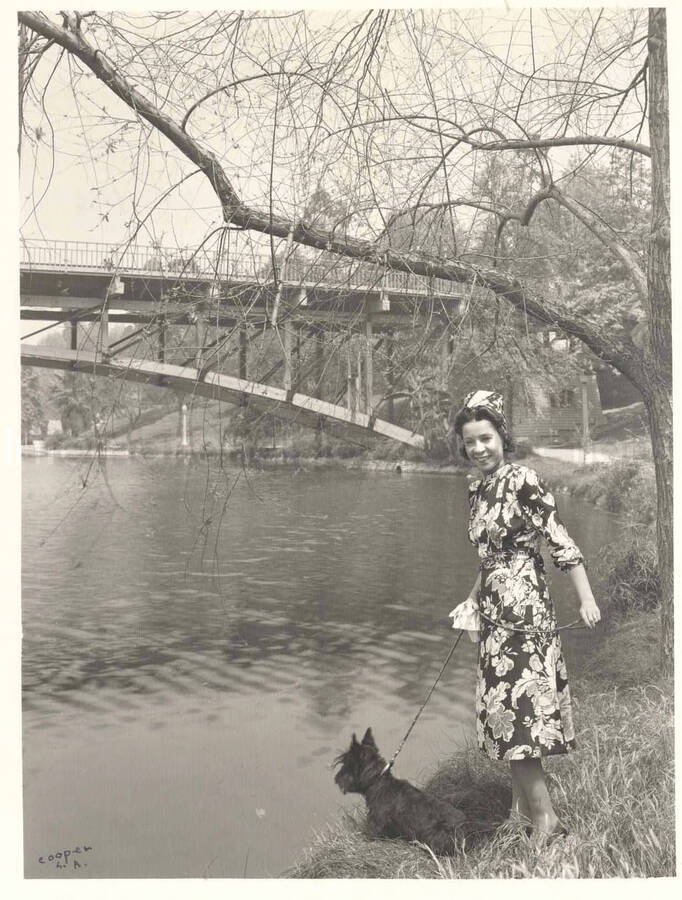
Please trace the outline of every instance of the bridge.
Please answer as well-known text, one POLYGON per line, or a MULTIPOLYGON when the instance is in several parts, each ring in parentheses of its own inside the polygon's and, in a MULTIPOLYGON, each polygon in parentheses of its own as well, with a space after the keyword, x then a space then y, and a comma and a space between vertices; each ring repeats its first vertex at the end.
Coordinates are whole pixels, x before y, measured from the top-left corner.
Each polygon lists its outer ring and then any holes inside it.
POLYGON ((290 247, 271 255, 241 250, 240 254, 214 250, 128 244, 120 247, 94 242, 67 242, 24 239, 20 247, 20 318, 71 324, 70 349, 22 344, 21 364, 113 376, 174 389, 179 392, 249 405, 288 421, 384 436, 420 448, 424 437, 393 422, 393 399, 397 394, 392 363, 395 336, 401 330, 418 328, 429 336, 443 380, 450 364, 453 325, 458 321, 464 298, 461 287, 446 281, 386 270, 379 265, 350 261, 326 252, 305 256, 290 247), (311 382, 319 395, 331 354, 344 354, 346 371, 341 391, 331 398, 310 395, 302 386, 311 382), (378 348, 384 357, 385 402, 377 401, 374 375, 378 348), (263 342, 266 332, 280 357, 263 372, 263 342), (112 340, 109 323, 126 323, 140 326, 120 340, 112 340), (300 364, 307 352, 308 372, 300 364), (282 385, 269 383, 275 374, 282 385), (257 341, 262 353, 253 353, 257 341))

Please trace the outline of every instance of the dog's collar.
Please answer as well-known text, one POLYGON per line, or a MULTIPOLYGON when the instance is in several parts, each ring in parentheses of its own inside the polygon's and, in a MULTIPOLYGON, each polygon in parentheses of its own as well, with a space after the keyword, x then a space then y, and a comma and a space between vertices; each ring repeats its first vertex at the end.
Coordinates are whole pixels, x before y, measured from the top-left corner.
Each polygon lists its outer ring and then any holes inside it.
POLYGON ((384 767, 379 773, 372 777, 372 779, 365 785, 365 790, 367 790, 377 783, 383 776, 389 772, 394 762, 388 762, 384 767))

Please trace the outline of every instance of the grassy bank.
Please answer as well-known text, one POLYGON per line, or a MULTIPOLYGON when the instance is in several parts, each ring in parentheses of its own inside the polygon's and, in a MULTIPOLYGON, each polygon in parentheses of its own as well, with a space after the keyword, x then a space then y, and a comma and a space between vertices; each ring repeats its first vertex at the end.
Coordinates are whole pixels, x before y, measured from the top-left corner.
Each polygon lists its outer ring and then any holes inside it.
POLYGON ((571 835, 540 849, 517 827, 501 826, 512 795, 507 764, 490 762, 475 748, 466 749, 444 764, 425 787, 433 793, 466 809, 470 818, 469 831, 452 857, 435 858, 421 846, 390 840, 368 840, 364 830, 364 804, 322 832, 287 876, 297 878, 382 878, 657 877, 674 875, 674 758, 672 685, 660 680, 656 671, 657 616, 640 612, 624 622, 603 640, 596 655, 572 679, 579 752, 548 761, 550 789, 557 811, 571 835))
POLYGON ((595 463, 587 465, 579 465, 546 457, 531 455, 521 461, 537 470, 553 490, 568 493, 572 496, 590 503, 638 524, 647 525, 655 521, 656 488, 653 462, 646 459, 630 459, 616 460, 610 463, 595 463))

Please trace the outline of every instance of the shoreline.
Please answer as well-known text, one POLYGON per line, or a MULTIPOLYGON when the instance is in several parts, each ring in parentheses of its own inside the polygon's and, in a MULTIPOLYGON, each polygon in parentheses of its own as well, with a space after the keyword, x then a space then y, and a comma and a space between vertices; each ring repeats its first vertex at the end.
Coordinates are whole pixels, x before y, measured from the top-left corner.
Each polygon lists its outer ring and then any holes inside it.
MULTIPOLYGON (((535 469, 554 493, 570 496, 617 515, 625 521, 632 519, 638 508, 627 501, 615 502, 613 492, 619 482, 619 464, 643 469, 648 462, 641 459, 579 462, 534 452, 509 460, 535 469)), ((363 456, 299 456, 287 450, 280 449, 274 452, 255 451, 246 461, 247 465, 263 469, 272 468, 288 468, 297 473, 322 468, 366 471, 400 475, 418 475, 466 478, 475 476, 475 468, 455 463, 399 458, 389 459, 374 459, 363 456)), ((166 450, 162 449, 148 451, 125 448, 106 448, 99 450, 88 448, 35 448, 30 445, 21 447, 22 457, 83 458, 155 459, 172 458, 188 460, 219 457, 218 451, 200 452, 189 449, 166 450)), ((225 450, 222 455, 232 464, 241 465, 245 460, 240 450, 225 450)))

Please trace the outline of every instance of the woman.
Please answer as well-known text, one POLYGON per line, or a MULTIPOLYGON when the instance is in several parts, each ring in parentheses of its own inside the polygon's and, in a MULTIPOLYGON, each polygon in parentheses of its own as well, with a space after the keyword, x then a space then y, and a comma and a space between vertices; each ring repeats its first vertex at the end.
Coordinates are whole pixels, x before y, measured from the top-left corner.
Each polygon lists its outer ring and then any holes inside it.
POLYGON ((575 748, 568 681, 555 614, 545 580, 543 561, 539 551, 541 536, 548 542, 555 565, 568 572, 579 599, 581 619, 592 629, 601 618, 589 584, 582 555, 558 517, 555 501, 533 469, 504 461, 511 444, 501 394, 488 391, 471 392, 453 419, 451 430, 459 440, 462 454, 478 468, 482 477, 469 485, 469 538, 479 548, 480 572, 466 602, 453 612, 455 628, 462 613, 475 604, 479 615, 479 667, 476 697, 478 746, 492 759, 510 760, 513 793, 510 819, 529 823, 536 835, 552 836, 566 834, 552 806, 542 766, 542 756, 566 753, 575 748))

